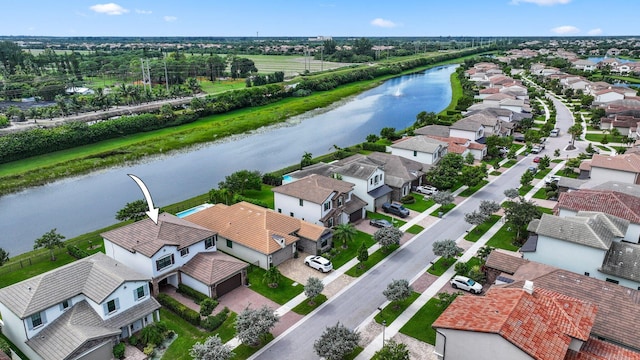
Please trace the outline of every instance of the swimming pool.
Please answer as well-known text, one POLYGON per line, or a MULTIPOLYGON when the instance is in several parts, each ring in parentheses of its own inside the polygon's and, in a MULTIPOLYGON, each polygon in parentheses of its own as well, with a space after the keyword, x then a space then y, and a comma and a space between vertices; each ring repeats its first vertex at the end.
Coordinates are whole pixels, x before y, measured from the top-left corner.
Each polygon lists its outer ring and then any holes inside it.
POLYGON ((289 175, 284 175, 282 179, 282 183, 285 184, 289 183, 293 181, 293 178, 289 175))
POLYGON ((179 218, 182 218, 200 211, 213 206, 212 204, 202 204, 195 207, 179 212, 175 215, 179 218))

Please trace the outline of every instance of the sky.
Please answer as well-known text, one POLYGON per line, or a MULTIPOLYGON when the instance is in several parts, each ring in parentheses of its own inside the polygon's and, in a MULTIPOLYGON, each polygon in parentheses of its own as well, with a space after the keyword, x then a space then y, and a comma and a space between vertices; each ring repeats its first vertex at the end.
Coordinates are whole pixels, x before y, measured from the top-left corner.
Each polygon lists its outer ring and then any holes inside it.
POLYGON ((398 0, 181 0, 96 0, 0 0, 2 11, 0 18, 0 35, 65 36, 202 36, 219 37, 230 36, 263 37, 300 36, 304 37, 323 36, 343 37, 462 36, 496 36, 500 37, 521 36, 618 36, 639 35, 640 29, 637 24, 637 15, 640 11, 640 1, 634 0, 398 0))

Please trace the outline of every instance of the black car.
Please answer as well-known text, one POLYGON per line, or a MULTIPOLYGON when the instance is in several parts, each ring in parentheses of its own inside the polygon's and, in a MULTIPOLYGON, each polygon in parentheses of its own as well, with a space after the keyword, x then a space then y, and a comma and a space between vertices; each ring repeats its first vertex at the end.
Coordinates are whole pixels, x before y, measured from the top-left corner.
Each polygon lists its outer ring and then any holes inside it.
POLYGON ((382 228, 389 228, 393 226, 392 223, 385 219, 371 219, 369 223, 373 226, 375 227, 382 228))

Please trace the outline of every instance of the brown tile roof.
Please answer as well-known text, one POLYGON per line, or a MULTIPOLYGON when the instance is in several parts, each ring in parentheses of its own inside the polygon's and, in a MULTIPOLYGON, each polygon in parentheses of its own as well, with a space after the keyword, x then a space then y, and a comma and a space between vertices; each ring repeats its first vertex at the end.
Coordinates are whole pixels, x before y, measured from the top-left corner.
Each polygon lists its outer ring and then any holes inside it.
MULTIPOLYGON (((592 336, 599 336, 608 340, 640 351, 640 339, 637 335, 637 327, 640 322, 640 291, 632 289, 601 280, 564 270, 558 269, 533 279, 535 287, 539 289, 547 289, 594 304, 599 308, 591 332, 592 336)), ((523 281, 518 281, 506 286, 508 288, 519 288, 523 287, 523 281)))
POLYGON ((610 169, 636 173, 640 173, 640 154, 630 153, 632 154, 622 154, 614 156, 610 156, 597 154, 594 154, 592 158, 592 167, 598 167, 610 169))
POLYGON ((312 174, 296 181, 273 188, 272 191, 297 198, 309 201, 318 204, 322 204, 332 196, 332 194, 338 195, 347 193, 354 189, 354 184, 344 181, 316 174, 312 174))
POLYGON ((597 309, 595 305, 545 289, 535 289, 532 295, 521 289, 504 288, 492 288, 483 297, 471 296, 459 296, 434 323, 432 327, 498 334, 535 359, 561 359, 565 356, 572 338, 587 340, 596 315, 597 309))
POLYGON ((559 209, 566 209, 574 211, 594 211, 606 213, 630 221, 631 223, 640 224, 640 197, 636 197, 622 192, 601 190, 583 189, 570 192, 561 192, 556 207, 559 209))
MULTIPOLYGON (((308 224, 302 220, 281 214, 269 209, 245 202, 241 202, 230 206, 219 204, 209 208, 190 215, 184 218, 194 223, 217 232, 220 236, 238 243, 265 254, 272 254, 282 248, 276 239, 280 238, 284 239, 284 244, 288 245, 299 240, 295 233, 302 231, 303 224, 309 227, 318 227, 318 231, 325 228, 312 224, 308 224)), ((319 238, 308 238, 312 240, 318 240, 319 238)))
POLYGON ((146 218, 132 224, 109 231, 101 234, 102 237, 132 252, 138 252, 148 257, 151 257, 164 246, 169 245, 177 246, 180 249, 191 245, 215 235, 215 232, 165 212, 159 215, 157 226, 151 219, 146 218))
POLYGON ((504 272, 510 274, 514 274, 518 269, 523 264, 527 263, 527 260, 504 253, 498 250, 495 250, 491 252, 486 261, 485 266, 504 272))
POLYGON ((209 286, 216 284, 234 275, 243 269, 248 267, 248 264, 243 261, 226 254, 219 252, 202 252, 197 254, 181 268, 182 272, 209 286))
POLYGON ((603 341, 594 338, 590 338, 587 342, 583 344, 579 351, 569 350, 563 360, 640 360, 640 353, 603 341))

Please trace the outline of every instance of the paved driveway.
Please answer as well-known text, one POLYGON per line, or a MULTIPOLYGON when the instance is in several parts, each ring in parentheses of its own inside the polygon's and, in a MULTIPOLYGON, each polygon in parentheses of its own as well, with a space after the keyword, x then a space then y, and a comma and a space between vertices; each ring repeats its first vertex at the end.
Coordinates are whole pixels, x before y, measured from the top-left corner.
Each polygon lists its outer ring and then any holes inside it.
POLYGON ((309 254, 300 251, 298 259, 293 258, 288 260, 277 266, 283 276, 287 277, 297 282, 303 286, 305 285, 309 277, 315 277, 320 279, 324 279, 328 274, 323 273, 310 267, 305 265, 304 262, 305 257, 309 255, 309 254))

